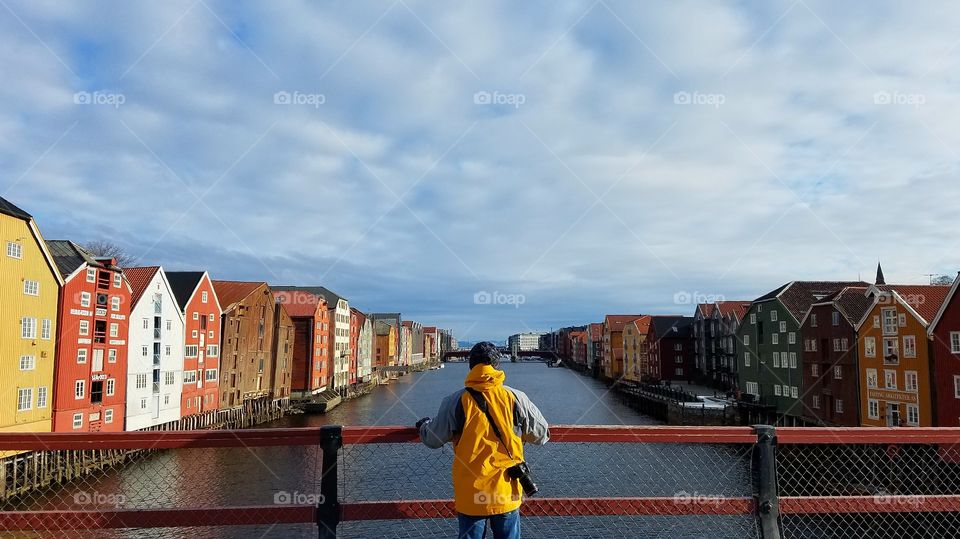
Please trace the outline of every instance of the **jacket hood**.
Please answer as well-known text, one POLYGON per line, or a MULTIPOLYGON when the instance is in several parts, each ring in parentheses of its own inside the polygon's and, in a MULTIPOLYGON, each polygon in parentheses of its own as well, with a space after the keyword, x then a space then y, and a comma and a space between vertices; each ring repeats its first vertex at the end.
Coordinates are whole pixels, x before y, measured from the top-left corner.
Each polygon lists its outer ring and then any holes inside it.
POLYGON ((493 388, 503 386, 505 379, 505 373, 487 364, 481 364, 472 368, 469 372, 465 380, 465 386, 478 391, 485 392, 493 388))

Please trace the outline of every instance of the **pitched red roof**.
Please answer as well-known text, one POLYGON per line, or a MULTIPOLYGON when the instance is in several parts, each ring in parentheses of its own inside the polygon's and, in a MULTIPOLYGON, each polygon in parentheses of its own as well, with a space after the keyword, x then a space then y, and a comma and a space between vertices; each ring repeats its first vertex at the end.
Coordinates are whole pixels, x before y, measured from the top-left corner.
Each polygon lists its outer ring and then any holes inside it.
POLYGON ((213 280, 212 283, 224 313, 233 309, 236 304, 248 296, 262 286, 267 284, 263 282, 223 281, 219 280, 213 280))
POLYGON ((722 316, 726 316, 735 315, 738 321, 742 320, 748 311, 752 303, 751 301, 739 300, 731 300, 727 301, 716 302, 717 308, 722 316))
POLYGON ((920 314, 928 324, 932 322, 946 298, 952 286, 930 285, 881 285, 876 287, 883 291, 894 291, 909 305, 920 314))
POLYGON ((127 279, 132 289, 131 301, 131 305, 136 305, 154 276, 159 270, 160 266, 146 266, 148 267, 125 268, 122 272, 127 279))
POLYGON ((292 317, 304 317, 313 318, 316 314, 318 304, 322 302, 325 306, 325 301, 320 297, 310 293, 299 291, 273 291, 275 302, 282 304, 287 312, 292 317))
POLYGON ((609 327, 611 331, 622 331, 623 325, 644 316, 639 314, 635 314, 633 315, 606 315, 605 320, 605 324, 609 327))
POLYGON ((708 317, 712 316, 714 309, 715 305, 712 303, 702 303, 698 305, 698 309, 702 312, 704 317, 708 317))
POLYGON ((653 317, 649 315, 645 315, 632 321, 632 323, 636 326, 638 333, 642 335, 647 333, 651 322, 653 317))

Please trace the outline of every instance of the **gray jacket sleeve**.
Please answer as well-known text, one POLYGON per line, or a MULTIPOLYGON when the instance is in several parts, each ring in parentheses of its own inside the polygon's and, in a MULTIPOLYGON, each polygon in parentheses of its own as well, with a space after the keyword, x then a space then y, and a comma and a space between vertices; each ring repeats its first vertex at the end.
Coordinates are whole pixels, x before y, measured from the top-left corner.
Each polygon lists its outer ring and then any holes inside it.
POLYGON ((456 414, 457 404, 459 403, 463 390, 461 390, 444 398, 440 406, 436 417, 427 421, 421 425, 419 433, 423 444, 431 448, 436 449, 441 447, 446 443, 452 440, 457 426, 456 414))
POLYGON ((509 389, 514 393, 516 400, 515 412, 517 416, 515 419, 521 438, 524 442, 536 445, 544 445, 549 439, 549 425, 535 404, 521 391, 511 388, 509 389))

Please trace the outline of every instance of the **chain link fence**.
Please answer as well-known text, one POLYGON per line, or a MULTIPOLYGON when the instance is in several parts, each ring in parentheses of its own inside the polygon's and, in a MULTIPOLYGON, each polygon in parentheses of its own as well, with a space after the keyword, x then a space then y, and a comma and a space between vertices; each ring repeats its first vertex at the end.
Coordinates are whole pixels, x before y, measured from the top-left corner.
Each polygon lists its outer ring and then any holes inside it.
MULTIPOLYGON (((0 449, 44 447, 50 448, 3 457, 4 488, 0 491, 0 537, 190 537, 318 537, 318 525, 342 538, 377 537, 456 537, 456 522, 451 481, 452 447, 431 450, 419 443, 413 428, 320 428, 68 436, 43 435, 30 442, 28 436, 0 434, 0 449)), ((960 537, 960 452, 954 448, 960 429, 778 429, 768 457, 763 457, 761 431, 748 428, 636 427, 556 427, 552 442, 542 447, 527 446, 526 456, 541 492, 523 503, 523 537, 709 537, 860 538, 960 537), (766 465, 772 478, 765 494, 760 472, 766 465), (767 512, 762 501, 772 496, 775 504, 767 512)))

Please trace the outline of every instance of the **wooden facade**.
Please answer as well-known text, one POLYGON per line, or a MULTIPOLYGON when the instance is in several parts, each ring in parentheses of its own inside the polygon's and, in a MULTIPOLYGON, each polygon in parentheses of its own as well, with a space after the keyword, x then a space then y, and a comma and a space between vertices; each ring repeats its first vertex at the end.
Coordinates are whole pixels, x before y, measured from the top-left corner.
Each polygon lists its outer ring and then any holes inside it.
POLYGON ((275 376, 274 372, 273 341, 276 324, 274 319, 277 314, 273 295, 268 285, 263 282, 215 281, 213 283, 223 311, 221 319, 221 348, 220 405, 222 409, 238 406, 250 400, 270 397, 273 392, 270 385, 275 376))

